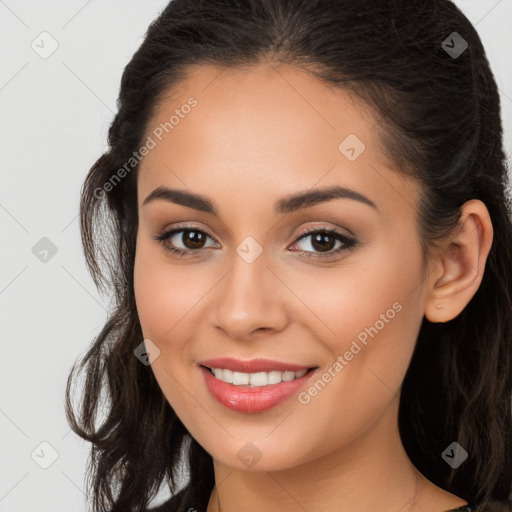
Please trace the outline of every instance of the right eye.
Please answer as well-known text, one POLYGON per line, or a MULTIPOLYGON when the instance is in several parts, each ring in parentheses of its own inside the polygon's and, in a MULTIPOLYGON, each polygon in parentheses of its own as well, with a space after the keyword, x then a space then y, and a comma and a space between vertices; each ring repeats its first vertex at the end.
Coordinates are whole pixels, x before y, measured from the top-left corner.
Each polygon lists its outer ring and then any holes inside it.
POLYGON ((158 241, 163 245, 164 249, 178 256, 187 256, 193 254, 203 253, 206 249, 204 244, 208 238, 213 239, 204 231, 196 228, 184 227, 183 226, 164 231, 153 238, 158 241), (184 247, 176 247, 177 243, 181 243, 184 247))

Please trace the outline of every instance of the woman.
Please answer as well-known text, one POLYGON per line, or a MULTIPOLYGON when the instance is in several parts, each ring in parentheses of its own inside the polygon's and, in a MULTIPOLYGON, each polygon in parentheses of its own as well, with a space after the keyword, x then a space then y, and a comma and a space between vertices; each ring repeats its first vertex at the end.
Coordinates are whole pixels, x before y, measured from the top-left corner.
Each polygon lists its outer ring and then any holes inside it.
POLYGON ((92 167, 82 189, 81 228, 87 263, 99 290, 113 289, 116 307, 87 354, 67 379, 67 415, 74 432, 91 442, 91 488, 95 511, 145 511, 164 482, 176 496, 155 510, 224 512, 298 510, 437 512, 510 510, 511 457, 512 228, 497 87, 478 34, 451 1, 174 0, 149 27, 145 40, 123 72, 117 113, 109 132, 109 148, 92 167), (79 419, 72 410, 70 391, 76 368, 87 371, 79 419), (104 422, 95 424, 103 387, 110 399, 104 422))

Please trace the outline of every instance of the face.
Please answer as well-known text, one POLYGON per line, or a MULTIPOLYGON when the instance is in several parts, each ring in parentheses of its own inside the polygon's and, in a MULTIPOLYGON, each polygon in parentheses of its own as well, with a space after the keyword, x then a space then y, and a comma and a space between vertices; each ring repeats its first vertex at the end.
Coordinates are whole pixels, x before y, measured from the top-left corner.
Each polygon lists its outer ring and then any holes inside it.
MULTIPOLYGON (((244 453, 261 456, 254 469, 273 470, 292 467, 347 446, 370 429, 395 403, 413 351, 424 312, 425 295, 421 249, 415 214, 419 199, 419 186, 386 164, 379 146, 376 119, 346 92, 329 88, 305 72, 291 67, 261 65, 245 70, 222 70, 208 66, 192 68, 186 80, 158 109, 147 131, 150 149, 140 165, 138 179, 139 224, 134 272, 136 301, 143 334, 160 352, 151 367, 165 396, 192 436, 217 460, 232 467, 248 469, 244 453), (200 365, 213 358, 233 358, 237 364, 258 359, 272 360, 268 367, 241 367, 235 384, 223 383, 200 365), (341 194, 286 202, 291 197, 323 189, 339 190, 341 194), (159 187, 202 196, 207 202, 191 202, 170 192, 149 195, 159 187), (250 372, 253 386, 239 385, 250 372), (303 377, 292 372, 294 368, 309 369, 303 377), (287 373, 275 372, 289 365, 287 373)), ((230 372, 217 372, 219 376, 230 381, 230 372)), ((218 367, 230 370, 227 362, 216 362, 218 367)))

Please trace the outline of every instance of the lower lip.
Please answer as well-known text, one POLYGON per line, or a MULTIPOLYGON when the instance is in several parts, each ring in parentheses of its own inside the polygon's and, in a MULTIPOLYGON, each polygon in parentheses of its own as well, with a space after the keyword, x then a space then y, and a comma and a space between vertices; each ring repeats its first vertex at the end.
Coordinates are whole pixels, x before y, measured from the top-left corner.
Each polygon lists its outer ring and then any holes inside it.
POLYGON ((212 396, 220 403, 228 408, 239 412, 252 413, 256 413, 265 411, 279 404, 299 391, 305 384, 317 369, 310 369, 303 376, 290 381, 284 381, 278 384, 274 384, 260 387, 251 387, 244 385, 239 386, 227 383, 216 378, 212 374, 208 368, 200 366, 200 369, 203 374, 206 386, 212 396))

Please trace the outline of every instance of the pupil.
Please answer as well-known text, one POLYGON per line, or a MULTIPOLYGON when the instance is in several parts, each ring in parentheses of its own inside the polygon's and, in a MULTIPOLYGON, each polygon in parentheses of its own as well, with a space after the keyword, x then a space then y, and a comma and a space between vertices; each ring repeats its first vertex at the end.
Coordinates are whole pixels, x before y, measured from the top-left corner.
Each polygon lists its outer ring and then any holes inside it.
POLYGON ((323 251, 327 251, 332 249, 334 240, 330 235, 320 233, 313 236, 313 240, 312 243, 313 247, 317 250, 323 251), (330 238, 330 243, 329 241, 330 238))

